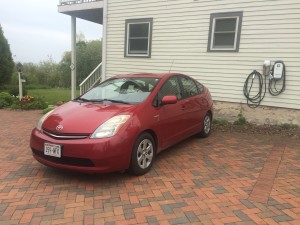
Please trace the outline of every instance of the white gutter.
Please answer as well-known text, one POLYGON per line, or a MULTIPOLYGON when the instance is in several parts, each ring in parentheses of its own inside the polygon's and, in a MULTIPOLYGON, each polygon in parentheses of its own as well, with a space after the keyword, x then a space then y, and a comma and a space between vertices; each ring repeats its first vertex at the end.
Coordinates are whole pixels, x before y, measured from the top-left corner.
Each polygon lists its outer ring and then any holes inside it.
POLYGON ((102 81, 106 80, 106 57, 107 59, 106 50, 107 49, 106 47, 107 29, 107 20, 108 4, 108 0, 103 0, 103 24, 102 41, 102 77, 103 77, 102 81))

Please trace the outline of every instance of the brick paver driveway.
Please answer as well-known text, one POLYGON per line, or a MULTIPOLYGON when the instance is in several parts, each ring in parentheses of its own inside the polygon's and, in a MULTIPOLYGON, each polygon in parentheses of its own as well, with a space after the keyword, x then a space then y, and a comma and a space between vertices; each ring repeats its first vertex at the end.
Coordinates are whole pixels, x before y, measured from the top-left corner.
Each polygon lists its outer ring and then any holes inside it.
POLYGON ((285 138, 249 135, 243 134, 227 134, 216 131, 207 139, 192 138, 175 146, 159 155, 151 172, 144 176, 138 177, 118 173, 101 175, 84 175, 51 169, 40 164, 33 159, 29 145, 29 134, 41 115, 40 111, 18 111, 0 110, 0 224, 152 224, 300 224, 300 141, 285 138))

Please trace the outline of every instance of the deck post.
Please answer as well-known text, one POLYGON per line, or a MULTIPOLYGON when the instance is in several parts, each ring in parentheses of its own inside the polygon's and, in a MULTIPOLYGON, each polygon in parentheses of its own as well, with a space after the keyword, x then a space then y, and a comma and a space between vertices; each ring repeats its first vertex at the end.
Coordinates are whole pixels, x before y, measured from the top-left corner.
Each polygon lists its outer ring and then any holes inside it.
POLYGON ((76 18, 75 16, 71 16, 71 66, 70 64, 71 72, 71 98, 72 100, 76 98, 76 18))
POLYGON ((103 6, 103 24, 102 41, 102 81, 106 80, 106 62, 107 52, 106 47, 107 39, 106 41, 107 33, 107 20, 108 4, 107 0, 103 0, 104 5, 103 6))

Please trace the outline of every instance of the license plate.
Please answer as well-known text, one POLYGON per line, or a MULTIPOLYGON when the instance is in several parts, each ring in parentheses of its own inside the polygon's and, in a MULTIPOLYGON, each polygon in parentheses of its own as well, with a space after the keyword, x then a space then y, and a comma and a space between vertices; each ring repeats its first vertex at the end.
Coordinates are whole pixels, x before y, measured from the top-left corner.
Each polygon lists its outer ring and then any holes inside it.
POLYGON ((45 143, 44 146, 44 155, 45 155, 61 158, 61 146, 56 144, 49 143, 45 143))

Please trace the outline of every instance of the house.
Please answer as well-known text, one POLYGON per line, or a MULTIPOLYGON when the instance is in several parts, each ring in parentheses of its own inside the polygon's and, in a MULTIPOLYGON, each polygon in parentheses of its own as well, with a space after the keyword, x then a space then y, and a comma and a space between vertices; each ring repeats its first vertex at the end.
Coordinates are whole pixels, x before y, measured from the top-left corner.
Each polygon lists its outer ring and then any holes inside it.
MULTIPOLYGON (((264 123, 292 123, 300 125, 300 0, 294 0, 171 0, 97 0, 61 0, 58 8, 59 12, 84 19, 103 24, 103 61, 101 67, 102 80, 117 74, 145 72, 176 72, 188 74, 206 85, 210 90, 217 107, 222 108, 228 118, 233 119, 241 112, 247 115, 260 114, 262 121, 254 117, 253 121, 264 123), (284 63, 286 72, 285 91, 277 96, 271 96, 268 90, 259 108, 253 110, 244 105, 246 99, 243 93, 243 86, 248 75, 254 70, 262 73, 264 60, 274 62, 281 59, 284 63)), ((216 111, 222 113, 222 109, 216 111)))

